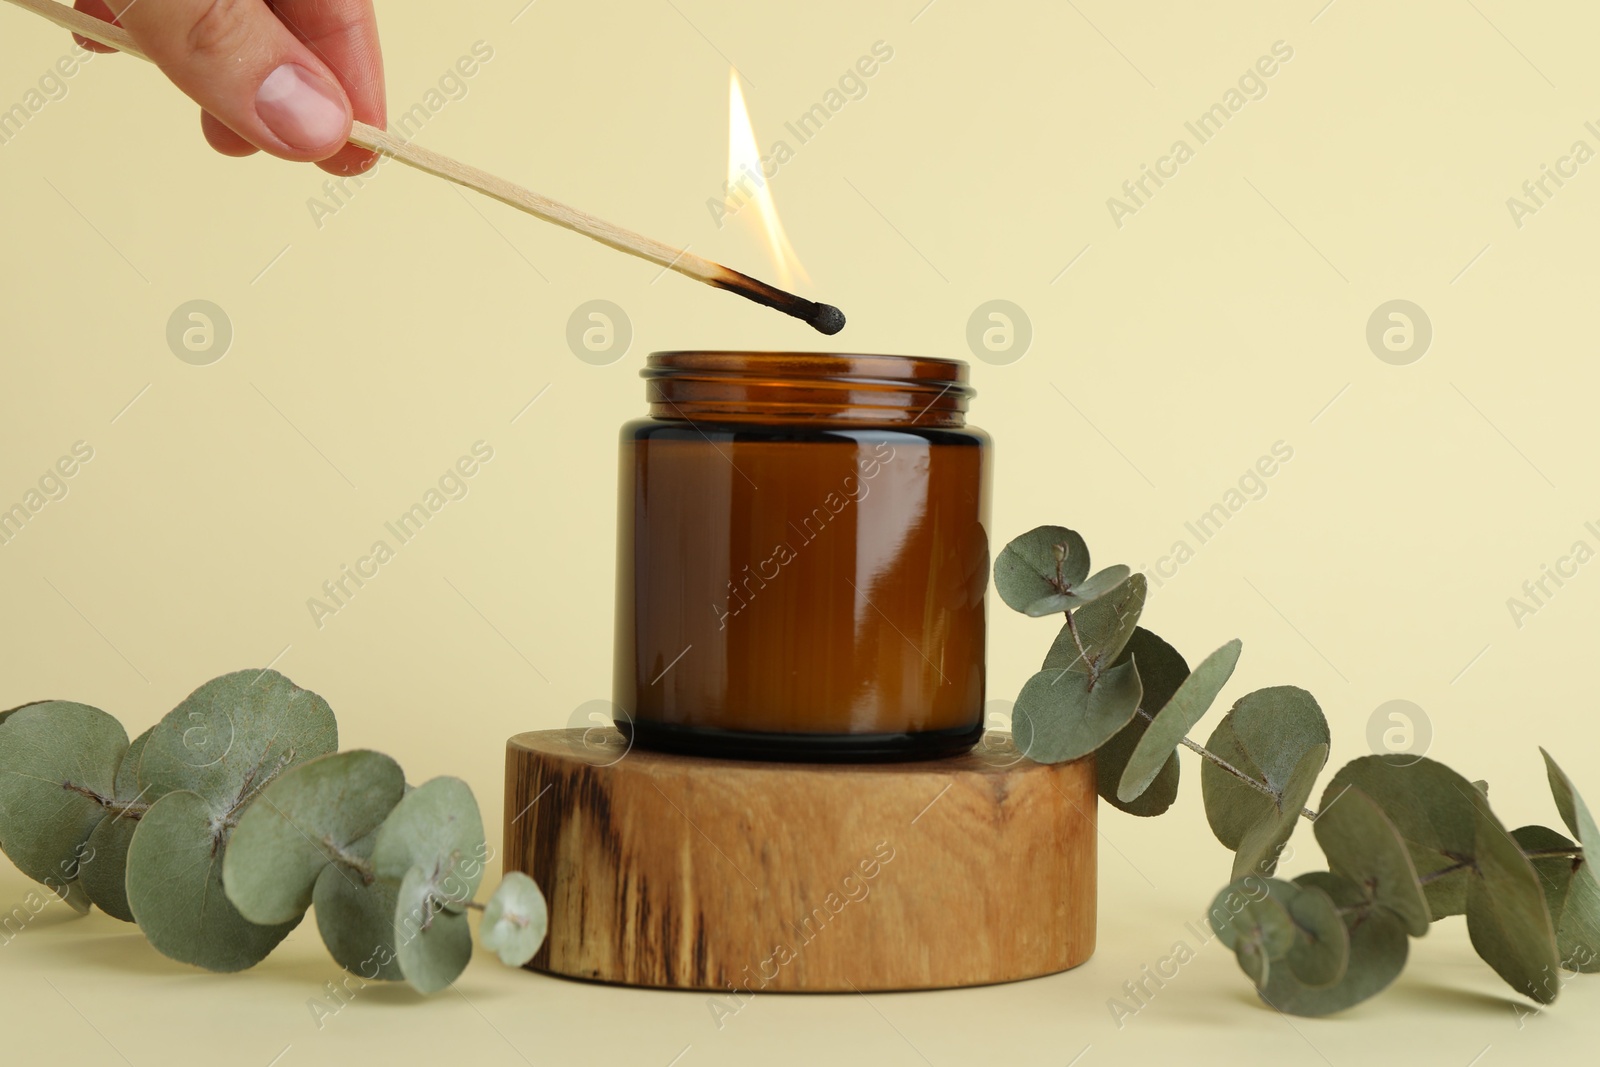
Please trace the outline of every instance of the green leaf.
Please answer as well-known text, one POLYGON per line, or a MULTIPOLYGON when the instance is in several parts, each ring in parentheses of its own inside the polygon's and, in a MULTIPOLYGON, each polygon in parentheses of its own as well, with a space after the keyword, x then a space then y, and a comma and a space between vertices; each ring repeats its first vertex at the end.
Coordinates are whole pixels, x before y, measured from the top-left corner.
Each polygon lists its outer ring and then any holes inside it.
POLYGON ((1063 627, 1046 656, 1042 667, 1092 674, 1108 664, 1115 665, 1134 634, 1146 600, 1148 584, 1143 574, 1135 574, 1108 594, 1072 612, 1072 628, 1063 627), (1079 642, 1088 654, 1087 661, 1079 648, 1079 642), (1073 628, 1078 635, 1074 640, 1073 628))
MULTIPOLYGON (((1166 761, 1154 780, 1139 797, 1129 802, 1120 801, 1117 792, 1126 764, 1151 721, 1137 714, 1126 726, 1096 752, 1097 788, 1100 796, 1118 809, 1140 817, 1153 817, 1166 811, 1177 798, 1180 775, 1180 763, 1175 751, 1166 761)), ((1189 670, 1182 656, 1155 633, 1136 627, 1117 661, 1118 665, 1136 657, 1142 687, 1141 708, 1151 716, 1158 715, 1188 675, 1189 670)))
POLYGON ((1474 859, 1477 829, 1472 798, 1482 796, 1467 779, 1439 762, 1402 753, 1362 757, 1343 766, 1329 784, 1329 796, 1348 786, 1355 786, 1375 801, 1405 840, 1420 879, 1449 868, 1457 869, 1425 883, 1424 890, 1433 920, 1466 911, 1467 869, 1474 859))
POLYGON ((1203 716, 1233 673, 1243 645, 1236 638, 1218 649, 1199 664, 1160 711, 1142 737, 1123 773, 1118 789, 1118 798, 1129 802, 1143 793, 1155 779, 1194 724, 1203 716))
POLYGON ((516 967, 524 966, 532 959, 545 938, 548 920, 546 902, 536 883, 523 872, 513 870, 506 873, 504 879, 487 903, 480 925, 480 940, 485 947, 496 952, 505 965, 516 967))
POLYGON ((399 765, 386 755, 366 749, 325 755, 291 768, 262 790, 245 810, 229 841, 221 875, 230 900, 248 920, 259 923, 283 923, 298 917, 310 906, 315 884, 328 862, 353 862, 352 843, 373 832, 400 800, 406 784, 399 765))
POLYGON ((407 981, 422 993, 434 993, 449 986, 466 968, 472 953, 472 940, 466 914, 448 910, 435 892, 431 876, 419 865, 406 872, 399 889, 394 924, 394 935, 399 966, 407 981))
MULTIPOLYGON (((1328 746, 1331 742, 1326 720, 1312 695, 1297 687, 1285 686, 1257 690, 1239 699, 1215 729, 1206 745, 1207 749, 1247 775, 1267 784, 1281 797, 1306 752, 1317 745, 1328 746)), ((1209 825, 1224 846, 1237 851, 1247 832, 1276 814, 1273 800, 1207 761, 1201 764, 1202 793, 1209 825)))
POLYGON ((1286 904, 1297 931, 1296 942, 1285 958, 1290 970, 1300 984, 1310 988, 1325 988, 1339 982, 1346 974, 1350 953, 1350 933, 1337 907, 1326 892, 1317 887, 1275 882, 1275 884, 1291 886, 1291 891, 1280 895, 1287 896, 1286 904))
POLYGON ((1260 819, 1243 834, 1233 864, 1232 877, 1236 879, 1250 875, 1271 875, 1275 869, 1283 846, 1293 834, 1306 802, 1314 788, 1317 776, 1326 763, 1328 748, 1324 743, 1306 749, 1299 763, 1282 788, 1277 801, 1264 797, 1266 806, 1260 819))
POLYGON ((54 888, 57 895, 70 909, 80 916, 89 914, 92 903, 83 888, 80 881, 71 881, 54 888))
POLYGON ((1466 907, 1468 933, 1475 950, 1512 988, 1540 1003, 1553 1003, 1560 991, 1559 969, 1560 963, 1554 928, 1538 874, 1515 841, 1488 808, 1486 800, 1474 792, 1473 810, 1477 823, 1475 873, 1468 883, 1466 907))
POLYGON ((379 877, 398 882, 416 868, 422 869, 426 887, 455 912, 472 900, 481 881, 488 851, 480 813, 469 785, 454 777, 438 777, 406 793, 377 832, 372 862, 379 877))
POLYGON ((1280 1012, 1303 1016, 1323 1016, 1344 1010, 1384 990, 1404 968, 1410 942, 1401 919, 1386 909, 1369 904, 1362 890, 1346 879, 1328 872, 1308 872, 1293 880, 1301 888, 1322 890, 1339 909, 1348 909, 1343 917, 1350 940, 1345 973, 1331 984, 1319 988, 1302 980, 1291 965, 1274 969, 1266 987, 1259 991, 1263 1001, 1280 1012))
POLYGON ((126 731, 115 718, 96 708, 68 701, 46 701, 14 709, 0 729, 0 846, 23 874, 54 889, 76 879, 91 835, 104 818, 114 795, 116 770, 129 746, 126 731))
MULTIPOLYGON (((1584 973, 1600 973, 1600 894, 1591 878, 1576 876, 1589 861, 1563 856, 1531 858, 1531 863, 1540 880, 1556 932, 1558 952, 1563 968, 1584 973)), ((1525 826, 1512 831, 1512 837, 1524 851, 1577 851, 1577 844, 1554 830, 1541 826, 1525 826)))
MULTIPOLYGON (((367 885, 362 878, 342 865, 328 863, 321 871, 313 891, 313 906, 320 934, 330 954, 345 969, 368 980, 399 981, 404 979, 395 947, 395 926, 398 907, 398 886, 377 878, 367 885)), ((375 833, 352 843, 348 851, 360 861, 370 862, 376 838, 375 833)))
POLYGON ((1105 670, 1091 690, 1087 675, 1058 669, 1038 672, 1026 683, 1013 708, 1013 734, 1025 755, 1036 762, 1053 764, 1083 758, 1109 740, 1135 716, 1142 691, 1134 660, 1105 670))
POLYGON ((337 728, 332 711, 321 696, 301 688, 271 669, 238 671, 206 682, 169 713, 154 727, 140 763, 138 779, 152 801, 174 790, 189 790, 207 799, 219 819, 233 820, 255 794, 291 766, 337 750, 337 728))
POLYGON ((1411 936, 1420 937, 1427 934, 1432 917, 1413 862, 1401 834, 1376 803, 1356 786, 1330 786, 1323 796, 1322 805, 1312 828, 1328 860, 1331 871, 1365 888, 1372 900, 1394 912, 1402 920, 1411 936))
POLYGON ((1059 526, 1041 526, 1024 534, 1009 542, 994 561, 995 586, 1003 601, 1015 610, 1032 615, 1048 614, 1064 608, 1041 608, 1037 606, 1061 594, 1063 590, 1081 582, 1089 574, 1090 556, 1082 537, 1074 531, 1059 526))
MULTIPOLYGON (((1541 748, 1547 769, 1547 775, 1555 802, 1565 824, 1588 855, 1600 850, 1600 829, 1571 781, 1555 762, 1548 752, 1541 748)), ((1585 863, 1582 874, 1596 889, 1600 889, 1600 879, 1592 865, 1585 863)))
POLYGON ((126 858, 129 845, 138 825, 139 807, 143 800, 137 781, 137 772, 142 752, 152 731, 147 730, 132 741, 120 762, 114 779, 113 798, 118 808, 106 814, 87 841, 89 851, 80 867, 79 878, 87 898, 109 915, 126 922, 134 921, 126 890, 126 858))
POLYGON ((217 817, 213 804, 199 794, 181 790, 167 793, 142 816, 127 853, 127 895, 134 916, 153 946, 168 957, 215 971, 238 971, 260 962, 294 927, 299 920, 268 926, 252 924, 239 913, 224 893, 221 877, 227 830, 217 817))
POLYGON ((40 701, 34 701, 2 711, 0 711, 0 724, 2 724, 15 713, 27 708, 49 703, 56 703, 56 701, 42 700, 40 701))
POLYGON ((1281 959, 1293 948, 1295 937, 1294 922, 1280 900, 1269 891, 1266 879, 1244 878, 1235 881, 1219 893, 1208 914, 1211 926, 1223 944, 1234 951, 1240 966, 1258 987, 1266 984, 1274 961, 1281 959))

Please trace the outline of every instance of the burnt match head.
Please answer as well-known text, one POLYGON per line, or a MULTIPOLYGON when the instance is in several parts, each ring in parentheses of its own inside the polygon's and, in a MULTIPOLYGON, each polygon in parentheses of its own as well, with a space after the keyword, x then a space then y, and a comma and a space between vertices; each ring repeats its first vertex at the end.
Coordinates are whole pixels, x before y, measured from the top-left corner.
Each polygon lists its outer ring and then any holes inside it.
POLYGON ((842 312, 837 307, 817 302, 807 318, 808 323, 821 333, 830 336, 839 333, 844 327, 846 320, 842 312))

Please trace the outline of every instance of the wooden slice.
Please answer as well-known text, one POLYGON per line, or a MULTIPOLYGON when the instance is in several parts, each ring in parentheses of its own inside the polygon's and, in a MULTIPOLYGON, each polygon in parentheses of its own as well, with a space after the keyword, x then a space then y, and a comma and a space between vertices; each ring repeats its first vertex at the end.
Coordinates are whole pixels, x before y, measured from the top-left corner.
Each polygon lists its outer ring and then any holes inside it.
POLYGON ((504 863, 535 878, 550 903, 549 937, 530 966, 549 973, 621 984, 730 992, 729 1011, 749 992, 928 989, 1002 982, 1059 972, 1085 961, 1093 952, 1096 920, 1096 797, 1093 758, 1049 767, 1022 759, 1006 734, 992 734, 966 757, 923 763, 844 765, 745 762, 670 755, 634 749, 611 729, 526 732, 508 741, 504 863))

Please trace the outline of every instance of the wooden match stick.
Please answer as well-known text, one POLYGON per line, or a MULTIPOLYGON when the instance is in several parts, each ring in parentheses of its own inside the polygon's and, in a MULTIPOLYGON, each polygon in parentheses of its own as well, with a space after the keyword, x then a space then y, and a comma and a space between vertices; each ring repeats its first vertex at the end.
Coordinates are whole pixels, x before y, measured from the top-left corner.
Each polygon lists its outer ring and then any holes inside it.
MULTIPOLYGON (((532 215, 591 238, 603 244, 800 319, 827 336, 840 332, 846 320, 837 307, 804 299, 722 265, 613 224, 441 154, 413 144, 395 134, 357 121, 353 125, 348 142, 397 160, 419 170, 475 190, 532 215)), ((12 4, 32 12, 80 36, 141 59, 149 59, 124 29, 51 0, 8 0, 12 4)))

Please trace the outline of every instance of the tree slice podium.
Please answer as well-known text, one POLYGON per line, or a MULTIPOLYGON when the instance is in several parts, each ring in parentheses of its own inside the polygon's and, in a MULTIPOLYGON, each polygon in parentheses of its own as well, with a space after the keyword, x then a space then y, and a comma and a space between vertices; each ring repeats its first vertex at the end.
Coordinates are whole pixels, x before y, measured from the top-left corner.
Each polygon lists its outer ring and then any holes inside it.
POLYGON ((530 966, 547 973, 628 985, 730 992, 907 990, 978 985, 1047 975, 1078 965, 1093 952, 1096 915, 1096 796, 1093 758, 1048 767, 1024 760, 1005 734, 989 734, 971 754, 949 760, 894 764, 812 764, 733 761, 633 750, 614 729, 525 732, 508 741, 504 863, 535 878, 549 903, 549 936, 530 966))

